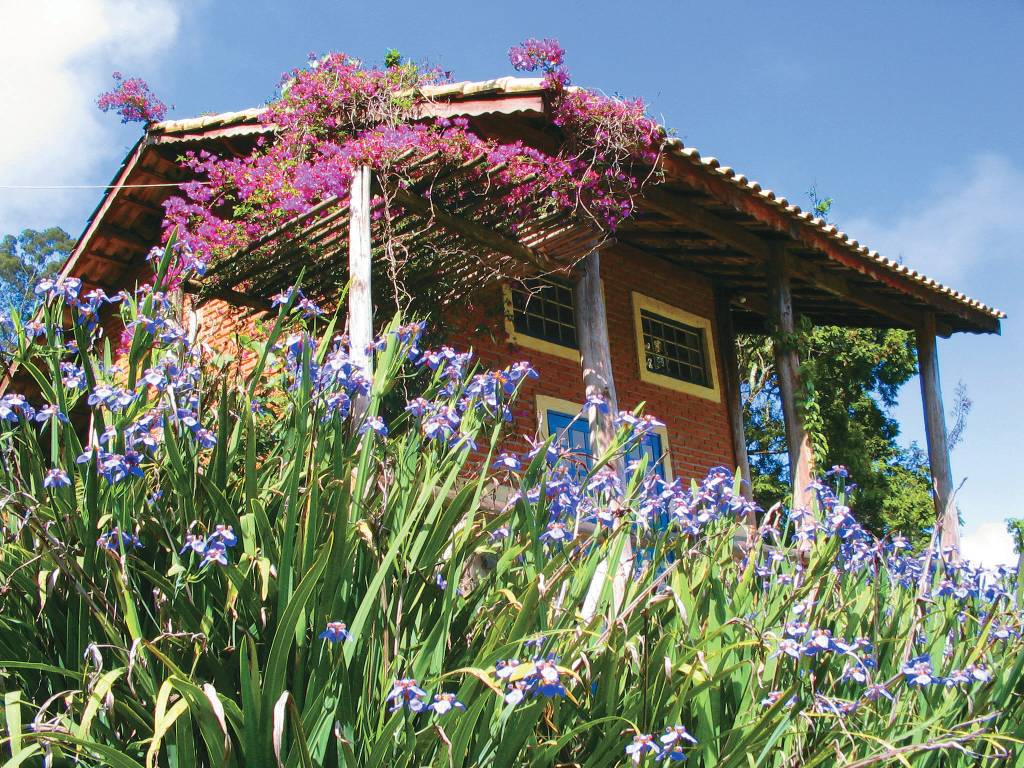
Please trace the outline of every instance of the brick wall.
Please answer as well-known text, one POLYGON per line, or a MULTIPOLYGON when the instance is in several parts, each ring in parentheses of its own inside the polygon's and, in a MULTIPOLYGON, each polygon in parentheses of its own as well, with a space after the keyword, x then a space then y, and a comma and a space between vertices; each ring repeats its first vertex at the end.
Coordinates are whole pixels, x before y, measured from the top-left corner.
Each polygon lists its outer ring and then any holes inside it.
MULTIPOLYGON (((708 280, 662 259, 631 254, 627 256, 610 247, 602 251, 601 266, 607 313, 615 384, 621 409, 631 409, 645 401, 645 412, 660 418, 667 426, 671 462, 675 476, 685 478, 702 477, 708 468, 715 465, 735 466, 733 445, 724 397, 718 403, 640 380, 631 292, 635 291, 696 315, 714 320, 714 301, 712 287, 708 280)), ((501 367, 519 360, 531 360, 541 377, 527 382, 514 410, 514 435, 535 435, 539 426, 534 397, 539 394, 579 403, 583 400, 582 374, 578 361, 511 344, 503 327, 501 287, 496 286, 480 292, 477 304, 459 307, 459 317, 450 319, 448 324, 457 328, 448 342, 458 349, 472 348, 487 367, 501 367)), ((248 310, 220 301, 210 301, 199 310, 199 339, 216 348, 238 353, 233 341, 237 333, 251 333, 253 318, 248 310)), ((255 361, 241 355, 236 363, 244 373, 249 370, 255 361)), ((723 380, 722 353, 716 354, 720 392, 723 380)), ((526 444, 516 441, 507 447, 523 450, 526 444)), ((719 346, 718 330, 713 327, 714 343, 719 346)))
MULTIPOLYGON (((714 322, 713 288, 708 280, 662 259, 618 252, 612 246, 602 251, 601 270, 607 313, 614 380, 620 409, 631 409, 644 401, 645 411, 666 423, 673 474, 686 480, 702 476, 713 465, 735 466, 734 451, 724 396, 717 402, 640 380, 632 298, 633 290, 714 322)), ((480 305, 461 309, 460 330, 451 341, 453 347, 472 347, 488 366, 503 366, 523 358, 531 361, 541 377, 526 384, 514 412, 515 432, 533 435, 539 426, 534 397, 539 394, 580 403, 583 399, 582 375, 579 362, 509 343, 500 312, 501 293, 499 289, 481 295, 480 305)), ((712 325, 718 368, 719 391, 723 391, 722 353, 718 352, 719 339, 717 329, 712 325)))

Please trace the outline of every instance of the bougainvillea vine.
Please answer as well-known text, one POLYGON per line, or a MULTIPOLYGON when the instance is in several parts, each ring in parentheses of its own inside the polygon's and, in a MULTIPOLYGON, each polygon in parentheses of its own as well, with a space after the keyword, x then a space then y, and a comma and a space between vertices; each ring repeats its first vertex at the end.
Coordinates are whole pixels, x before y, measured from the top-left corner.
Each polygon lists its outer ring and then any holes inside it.
POLYGON ((347 198, 354 168, 371 165, 380 194, 373 201, 375 221, 384 222, 385 252, 412 247, 387 225, 397 211, 388 191, 413 188, 439 206, 487 190, 489 206, 497 207, 506 234, 514 235, 522 224, 544 215, 567 212, 600 231, 608 232, 633 211, 633 200, 643 183, 652 177, 663 134, 640 101, 624 101, 570 86, 562 49, 555 40, 531 40, 510 51, 511 64, 520 71, 542 70, 553 122, 562 132, 559 147, 542 149, 519 141, 504 141, 478 133, 466 118, 430 116, 430 88, 447 82, 447 74, 403 62, 376 69, 344 54, 329 54, 287 74, 280 84, 280 95, 259 117, 266 131, 251 154, 241 157, 224 157, 206 152, 188 153, 182 160, 198 179, 167 203, 167 232, 176 227, 191 260, 216 264, 254 247, 285 222, 328 202, 347 198), (443 183, 458 168, 461 185, 443 183))
POLYGON ((111 90, 100 95, 97 100, 97 105, 102 112, 113 111, 120 115, 122 123, 139 122, 148 123, 163 120, 167 111, 167 105, 158 98, 143 79, 136 77, 125 78, 119 71, 112 74, 116 86, 111 90))

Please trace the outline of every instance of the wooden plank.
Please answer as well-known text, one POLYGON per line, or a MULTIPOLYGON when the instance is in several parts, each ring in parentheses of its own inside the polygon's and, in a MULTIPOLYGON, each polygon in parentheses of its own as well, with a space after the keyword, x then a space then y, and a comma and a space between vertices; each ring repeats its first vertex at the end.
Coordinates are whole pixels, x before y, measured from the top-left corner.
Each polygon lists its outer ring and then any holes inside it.
MULTIPOLYGON (((600 276, 600 253, 594 249, 578 263, 578 275, 574 287, 574 311, 586 397, 602 396, 608 405, 606 412, 596 408, 588 408, 591 452, 596 458, 605 455, 615 438, 614 416, 619 412, 612 369, 606 310, 600 276)), ((622 555, 613 578, 613 603, 616 612, 622 607, 627 580, 633 567, 632 543, 627 532, 622 555)), ((597 568, 585 598, 582 612, 585 622, 593 618, 609 569, 608 561, 602 561, 597 568)), ((614 465, 620 475, 624 475, 622 460, 615 460, 614 465)))
MULTIPOLYGON (((716 325, 723 371, 723 387, 729 418, 733 442, 736 467, 743 480, 743 495, 748 499, 752 499, 751 477, 746 443, 735 333, 733 325, 729 294, 725 291, 718 289, 715 296, 716 325)), ((747 524, 756 526, 756 517, 752 511, 747 518, 747 524)))
MULTIPOLYGON (((1000 321, 983 310, 972 307, 893 267, 878 262, 849 243, 821 229, 812 221, 804 221, 770 201, 760 193, 754 193, 718 176, 700 163, 669 153, 662 156, 674 180, 706 194, 719 203, 751 217, 760 224, 798 243, 803 247, 821 252, 834 262, 904 294, 912 296, 935 309, 962 318, 975 332, 1000 333, 1000 321)), ((647 187, 644 194, 646 198, 651 187, 647 187)))
MULTIPOLYGON (((370 233, 371 223, 370 195, 371 179, 369 166, 360 166, 354 174, 350 190, 349 219, 349 270, 350 282, 348 296, 348 330, 350 342, 350 356, 356 366, 372 379, 372 360, 370 349, 373 339, 373 309, 371 287, 372 250, 370 233)), ((358 396, 352 406, 353 412, 352 424, 357 425, 362 421, 369 403, 365 396, 358 396)))
POLYGON ((898 323, 905 329, 915 328, 919 317, 918 313, 897 302, 887 300, 877 295, 871 295, 862 287, 853 285, 842 276, 831 272, 803 257, 799 263, 799 267, 793 275, 802 281, 823 289, 832 294, 850 301, 884 316, 898 323))
POLYGON ((112 224, 104 223, 99 230, 98 236, 107 240, 118 243, 136 251, 147 251, 157 244, 141 237, 133 232, 126 230, 112 224))
POLYGON ((794 496, 793 503, 796 509, 810 509, 812 497, 808 489, 813 477, 814 458, 809 435, 806 429, 797 401, 803 389, 799 369, 800 362, 797 350, 778 340, 792 337, 795 331, 795 319, 792 305, 791 288, 791 265, 789 257, 783 248, 775 248, 771 256, 768 274, 769 306, 775 339, 774 354, 786 431, 790 468, 790 478, 793 485, 794 496))
POLYGON ((942 401, 934 314, 927 311, 922 318, 917 334, 918 356, 926 436, 936 512, 936 522, 941 549, 954 548, 953 557, 958 560, 960 544, 959 518, 956 506, 944 411, 942 401))
POLYGON ((391 192, 395 201, 408 210, 434 220, 441 226, 466 238, 485 248, 505 254, 545 271, 550 270, 550 264, 530 249, 520 243, 510 239, 491 229, 466 218, 450 213, 443 208, 420 196, 399 187, 391 192))
MULTIPOLYGON (((661 214, 704 232, 735 249, 759 258, 769 259, 772 248, 770 243, 740 225, 725 220, 686 198, 655 187, 648 187, 644 194, 645 203, 661 214)), ((837 274, 831 273, 805 258, 799 258, 799 270, 794 270, 794 275, 803 281, 821 288, 834 295, 892 320, 902 328, 915 328, 918 315, 897 303, 872 294, 863 288, 851 285, 848 280, 837 274)))
POLYGON ((762 238, 739 225, 728 222, 687 198, 649 184, 644 190, 642 203, 663 215, 698 231, 703 232, 736 249, 764 259, 768 259, 770 252, 769 244, 762 238))

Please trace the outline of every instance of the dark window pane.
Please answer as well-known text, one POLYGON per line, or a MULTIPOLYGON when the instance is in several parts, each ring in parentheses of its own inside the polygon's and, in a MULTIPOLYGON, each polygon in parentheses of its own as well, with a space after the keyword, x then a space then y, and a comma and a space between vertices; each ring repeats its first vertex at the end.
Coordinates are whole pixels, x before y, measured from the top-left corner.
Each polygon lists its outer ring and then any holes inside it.
POLYGON ((646 367, 648 371, 705 387, 711 387, 711 377, 708 368, 706 348, 707 341, 704 330, 660 316, 646 310, 641 310, 641 324, 646 360, 646 367))
POLYGON ((573 295, 571 287, 560 282, 538 279, 527 279, 524 285, 517 284, 512 286, 513 327, 519 333, 574 349, 578 348, 574 318, 573 295))

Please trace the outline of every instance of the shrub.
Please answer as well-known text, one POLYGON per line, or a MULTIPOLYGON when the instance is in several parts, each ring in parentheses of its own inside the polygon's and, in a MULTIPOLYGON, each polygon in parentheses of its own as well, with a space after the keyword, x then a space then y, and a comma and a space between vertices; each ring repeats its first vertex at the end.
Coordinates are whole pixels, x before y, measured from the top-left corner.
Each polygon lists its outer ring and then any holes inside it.
POLYGON ((17 364, 33 378, 43 404, 10 393, 0 400, 4 540, 0 552, 0 668, 4 676, 4 741, 8 764, 213 766, 611 765, 691 758, 697 765, 970 765, 1015 752, 1024 720, 1018 581, 1014 571, 987 572, 934 553, 912 554, 901 537, 875 541, 852 519, 844 470, 837 468, 817 485, 819 506, 787 516, 769 511, 751 548, 734 557, 734 542, 748 507, 729 472, 719 467, 691 486, 662 482, 641 463, 621 479, 613 460, 657 422, 639 414, 621 413, 615 447, 588 467, 548 439, 525 456, 504 453, 504 415, 531 369, 525 362, 494 373, 475 369, 468 354, 418 348, 421 326, 393 321, 377 343, 372 382, 353 366, 336 322, 295 290, 284 293, 254 369, 241 381, 190 342, 163 287, 175 246, 161 254, 154 286, 110 299, 67 277, 43 281, 44 311, 39 322, 17 326, 17 364), (119 358, 97 328, 100 306, 116 302, 127 329, 119 358), (806 565, 792 544, 814 539, 806 565))

